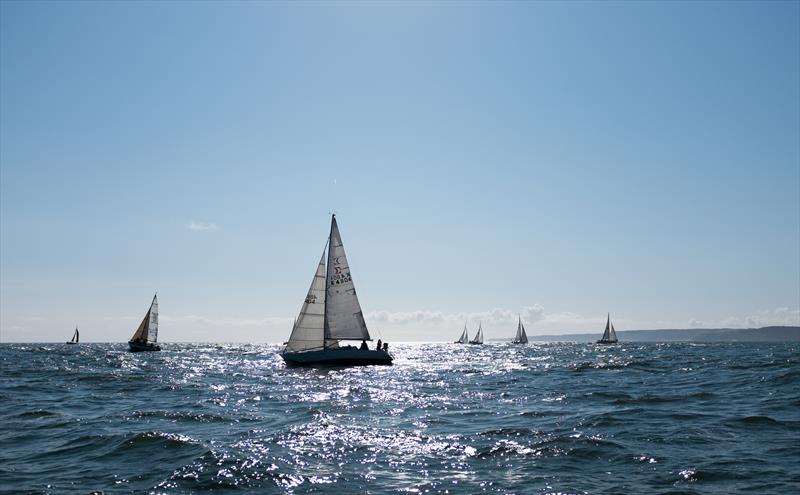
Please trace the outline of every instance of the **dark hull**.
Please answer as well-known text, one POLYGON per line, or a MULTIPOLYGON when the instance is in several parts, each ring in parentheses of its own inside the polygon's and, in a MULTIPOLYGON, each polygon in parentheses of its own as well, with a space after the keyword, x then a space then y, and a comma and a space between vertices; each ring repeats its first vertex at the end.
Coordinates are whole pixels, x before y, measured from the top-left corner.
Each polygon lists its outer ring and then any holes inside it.
POLYGON ((161 349, 159 345, 150 343, 143 343, 133 342, 129 341, 129 351, 132 352, 160 351, 161 349))
POLYGON ((481 342, 469 342, 469 344, 474 345, 483 345, 483 343, 481 342))
POLYGON ((350 348, 343 348, 339 349, 328 349, 316 351, 296 352, 285 352, 280 355, 288 366, 348 366, 371 365, 391 365, 393 358, 388 352, 373 350, 365 350, 350 348))
POLYGON ((596 344, 607 345, 617 344, 619 342, 615 341, 607 341, 600 340, 596 341, 596 344))
POLYGON ((76 342, 74 342, 70 341, 65 343, 68 345, 74 345, 78 343, 76 342))

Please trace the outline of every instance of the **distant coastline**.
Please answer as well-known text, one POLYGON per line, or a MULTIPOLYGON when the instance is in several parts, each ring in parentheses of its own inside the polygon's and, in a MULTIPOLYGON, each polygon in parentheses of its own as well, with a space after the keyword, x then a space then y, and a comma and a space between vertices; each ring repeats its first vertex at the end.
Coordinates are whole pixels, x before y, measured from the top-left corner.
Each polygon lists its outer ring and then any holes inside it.
MULTIPOLYGON (((771 326, 767 327, 743 329, 719 328, 636 330, 616 330, 620 342, 676 342, 680 341, 697 342, 800 342, 800 326, 771 326)), ((529 335, 530 341, 563 342, 589 342, 596 341, 600 336, 602 332, 553 335, 529 335)), ((504 341, 512 339, 489 339, 495 341, 504 341)))

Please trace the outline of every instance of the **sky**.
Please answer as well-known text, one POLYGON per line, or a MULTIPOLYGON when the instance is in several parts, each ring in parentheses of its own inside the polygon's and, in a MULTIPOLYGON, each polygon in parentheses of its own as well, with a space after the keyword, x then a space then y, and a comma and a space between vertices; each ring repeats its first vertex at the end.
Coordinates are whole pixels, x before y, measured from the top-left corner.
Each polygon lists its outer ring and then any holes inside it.
POLYGON ((391 341, 457 339, 466 321, 472 334, 482 320, 486 339, 512 337, 520 314, 530 335, 602 331, 608 311, 618 330, 637 329, 800 325, 800 2, 132 2, 0 2, 0 342, 68 340, 77 324, 85 341, 125 341, 132 335, 157 290, 160 304, 160 341, 285 342, 310 285, 335 211, 365 317, 373 337, 391 341))

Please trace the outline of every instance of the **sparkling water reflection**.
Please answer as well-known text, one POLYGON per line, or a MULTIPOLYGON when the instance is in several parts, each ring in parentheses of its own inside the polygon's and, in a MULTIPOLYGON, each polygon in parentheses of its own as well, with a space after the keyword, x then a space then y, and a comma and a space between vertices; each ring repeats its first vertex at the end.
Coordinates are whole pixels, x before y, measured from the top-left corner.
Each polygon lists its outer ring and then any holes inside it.
POLYGON ((796 492, 800 486, 796 461, 800 436, 798 347, 786 344, 624 344, 610 347, 550 343, 526 345, 392 344, 395 366, 328 369, 286 368, 272 345, 165 344, 162 353, 127 354, 123 345, 1 345, 0 488, 8 493, 84 493, 95 490, 111 493, 190 493, 217 488, 256 493, 393 493, 399 491, 438 493, 669 493, 796 492))

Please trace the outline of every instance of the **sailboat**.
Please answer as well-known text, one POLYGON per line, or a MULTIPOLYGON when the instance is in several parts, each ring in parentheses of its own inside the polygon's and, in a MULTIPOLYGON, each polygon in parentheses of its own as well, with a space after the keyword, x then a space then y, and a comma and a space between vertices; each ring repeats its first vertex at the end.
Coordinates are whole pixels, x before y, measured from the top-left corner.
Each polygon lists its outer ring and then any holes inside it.
POLYGON ((528 338, 526 334, 524 326, 521 322, 521 315, 518 321, 518 326, 516 334, 514 339, 511 343, 518 344, 528 344, 528 338))
POLYGON ((290 337, 281 352, 281 356, 288 365, 353 365, 392 364, 392 356, 384 350, 360 349, 349 345, 340 347, 340 341, 352 340, 359 341, 367 341, 371 340, 355 289, 335 215, 332 215, 330 233, 315 274, 299 315, 295 321, 290 337))
POLYGON ((601 339, 595 343, 602 344, 614 344, 618 342, 614 327, 610 320, 610 314, 609 312, 605 330, 601 339))
POLYGON ((71 340, 65 343, 68 344, 77 344, 79 341, 79 332, 77 326, 76 326, 74 334, 71 340))
POLYGON ((482 323, 479 323, 479 328, 475 335, 474 339, 470 340, 469 344, 483 345, 483 338, 482 323))
POLYGON ((158 331, 158 303, 156 294, 153 298, 151 305, 142 321, 129 341, 129 350, 132 352, 149 351, 160 351, 161 349, 157 343, 158 331))
POLYGON ((466 322, 462 333, 458 340, 453 343, 460 344, 465 344, 469 342, 467 326, 466 322))

